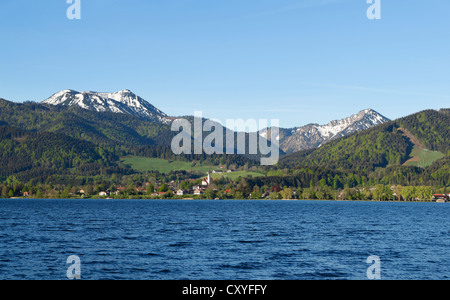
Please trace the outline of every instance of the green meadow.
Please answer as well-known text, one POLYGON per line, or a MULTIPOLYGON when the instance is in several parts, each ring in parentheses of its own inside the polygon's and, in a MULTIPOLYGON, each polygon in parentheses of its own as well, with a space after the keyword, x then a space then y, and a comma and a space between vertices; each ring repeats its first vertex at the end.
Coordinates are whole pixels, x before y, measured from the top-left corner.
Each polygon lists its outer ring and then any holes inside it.
POLYGON ((251 176, 254 177, 258 177, 265 176, 265 174, 257 172, 247 171, 237 171, 235 172, 229 173, 215 174, 211 174, 211 176, 213 179, 217 179, 223 176, 232 180, 234 180, 240 177, 247 177, 251 176))
POLYGON ((234 180, 240 177, 246 177, 250 176, 254 177, 265 176, 263 173, 248 171, 238 171, 227 173, 227 170, 220 170, 224 173, 213 173, 212 170, 219 170, 218 166, 203 164, 197 162, 194 164, 191 162, 175 161, 163 159, 132 156, 121 157, 121 162, 126 165, 139 172, 156 171, 163 173, 168 173, 171 171, 194 171, 206 174, 210 169, 212 179, 217 179, 223 176, 224 177, 234 180))
POLYGON ((409 166, 415 166, 424 168, 429 166, 434 162, 439 159, 440 159, 445 156, 443 153, 437 151, 433 151, 422 149, 416 146, 412 149, 411 155, 412 157, 419 158, 419 161, 410 161, 406 164, 409 166))
POLYGON ((155 158, 150 158, 134 156, 127 156, 120 159, 122 163, 129 166, 135 170, 142 172, 153 171, 158 171, 162 173, 168 173, 171 171, 176 171, 180 170, 191 171, 206 172, 210 169, 215 167, 208 165, 203 165, 198 163, 194 165, 192 162, 175 161, 155 158))

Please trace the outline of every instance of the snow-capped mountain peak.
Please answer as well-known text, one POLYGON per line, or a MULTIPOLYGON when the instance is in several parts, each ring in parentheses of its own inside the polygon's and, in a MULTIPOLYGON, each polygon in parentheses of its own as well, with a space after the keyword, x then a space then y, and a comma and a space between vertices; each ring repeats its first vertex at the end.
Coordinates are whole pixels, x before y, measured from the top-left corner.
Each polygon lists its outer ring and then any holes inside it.
MULTIPOLYGON (((367 109, 361 111, 358 113, 342 120, 334 120, 325 125, 314 124, 310 124, 300 127, 288 129, 280 128, 279 130, 280 134, 279 139, 280 148, 287 153, 291 153, 303 150, 317 148, 330 141, 337 138, 342 137, 355 132, 362 131, 389 121, 390 120, 372 109, 367 109)), ((267 128, 258 133, 263 137, 267 136, 267 128)))
POLYGON ((74 106, 78 106, 84 109, 100 112, 108 112, 128 114, 151 120, 165 123, 169 122, 167 115, 152 105, 148 102, 127 89, 112 93, 102 93, 90 91, 80 92, 68 89, 55 94, 43 102, 44 104, 53 105, 74 106))
POLYGON ((316 127, 319 132, 324 138, 331 139, 338 136, 342 136, 358 131, 371 128, 371 127, 390 121, 380 114, 375 111, 371 109, 366 109, 356 114, 344 119, 340 120, 336 120, 332 121, 326 125, 317 125, 316 127))

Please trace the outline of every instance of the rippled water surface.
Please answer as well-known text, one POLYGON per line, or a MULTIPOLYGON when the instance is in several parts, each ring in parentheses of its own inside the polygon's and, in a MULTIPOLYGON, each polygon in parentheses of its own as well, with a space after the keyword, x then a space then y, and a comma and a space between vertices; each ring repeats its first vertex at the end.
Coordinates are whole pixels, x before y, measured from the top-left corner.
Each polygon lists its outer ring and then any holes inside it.
POLYGON ((450 279, 450 239, 449 204, 310 201, 184 201, 100 200, 0 200, 0 279, 66 279, 67 259, 72 254, 81 258, 82 279, 249 279, 257 280, 272 279, 367 279, 368 256, 380 256, 382 279, 450 279))

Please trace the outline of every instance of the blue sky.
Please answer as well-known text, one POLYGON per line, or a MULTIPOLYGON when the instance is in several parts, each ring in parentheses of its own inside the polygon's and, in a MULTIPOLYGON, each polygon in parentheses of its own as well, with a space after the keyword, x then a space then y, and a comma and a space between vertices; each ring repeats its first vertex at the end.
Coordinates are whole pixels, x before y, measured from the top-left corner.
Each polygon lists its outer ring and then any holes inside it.
POLYGON ((27 100, 40 101, 63 89, 106 92, 130 89, 168 114, 176 116, 192 114, 197 110, 203 111, 203 116, 224 121, 229 118, 280 119, 280 127, 291 127, 314 123, 324 124, 331 120, 342 118, 366 108, 372 108, 393 119, 428 108, 437 109, 450 106, 450 0, 381 0, 381 20, 369 20, 366 15, 369 4, 364 0, 108 0, 81 0, 81 20, 69 20, 65 14, 70 5, 64 0, 0 0, 0 97, 19 102, 27 100))

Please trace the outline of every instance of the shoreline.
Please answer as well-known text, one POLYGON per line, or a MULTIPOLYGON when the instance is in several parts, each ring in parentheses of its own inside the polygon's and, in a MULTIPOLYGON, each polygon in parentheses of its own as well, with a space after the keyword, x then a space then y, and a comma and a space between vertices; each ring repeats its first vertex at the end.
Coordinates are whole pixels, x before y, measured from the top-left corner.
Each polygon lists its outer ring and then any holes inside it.
POLYGON ((413 201, 409 200, 408 201, 394 200, 345 200, 341 199, 337 200, 323 199, 206 199, 184 198, 180 199, 172 198, 167 199, 151 198, 133 199, 135 198, 76 198, 38 198, 16 197, 12 197, 10 198, 0 198, 0 200, 88 200, 118 200, 127 201, 131 200, 142 201, 153 201, 151 200, 160 201, 224 201, 269 201, 292 202, 310 201, 321 202, 371 202, 410 203, 437 203, 441 204, 450 202, 441 202, 429 200, 417 200, 413 201))

